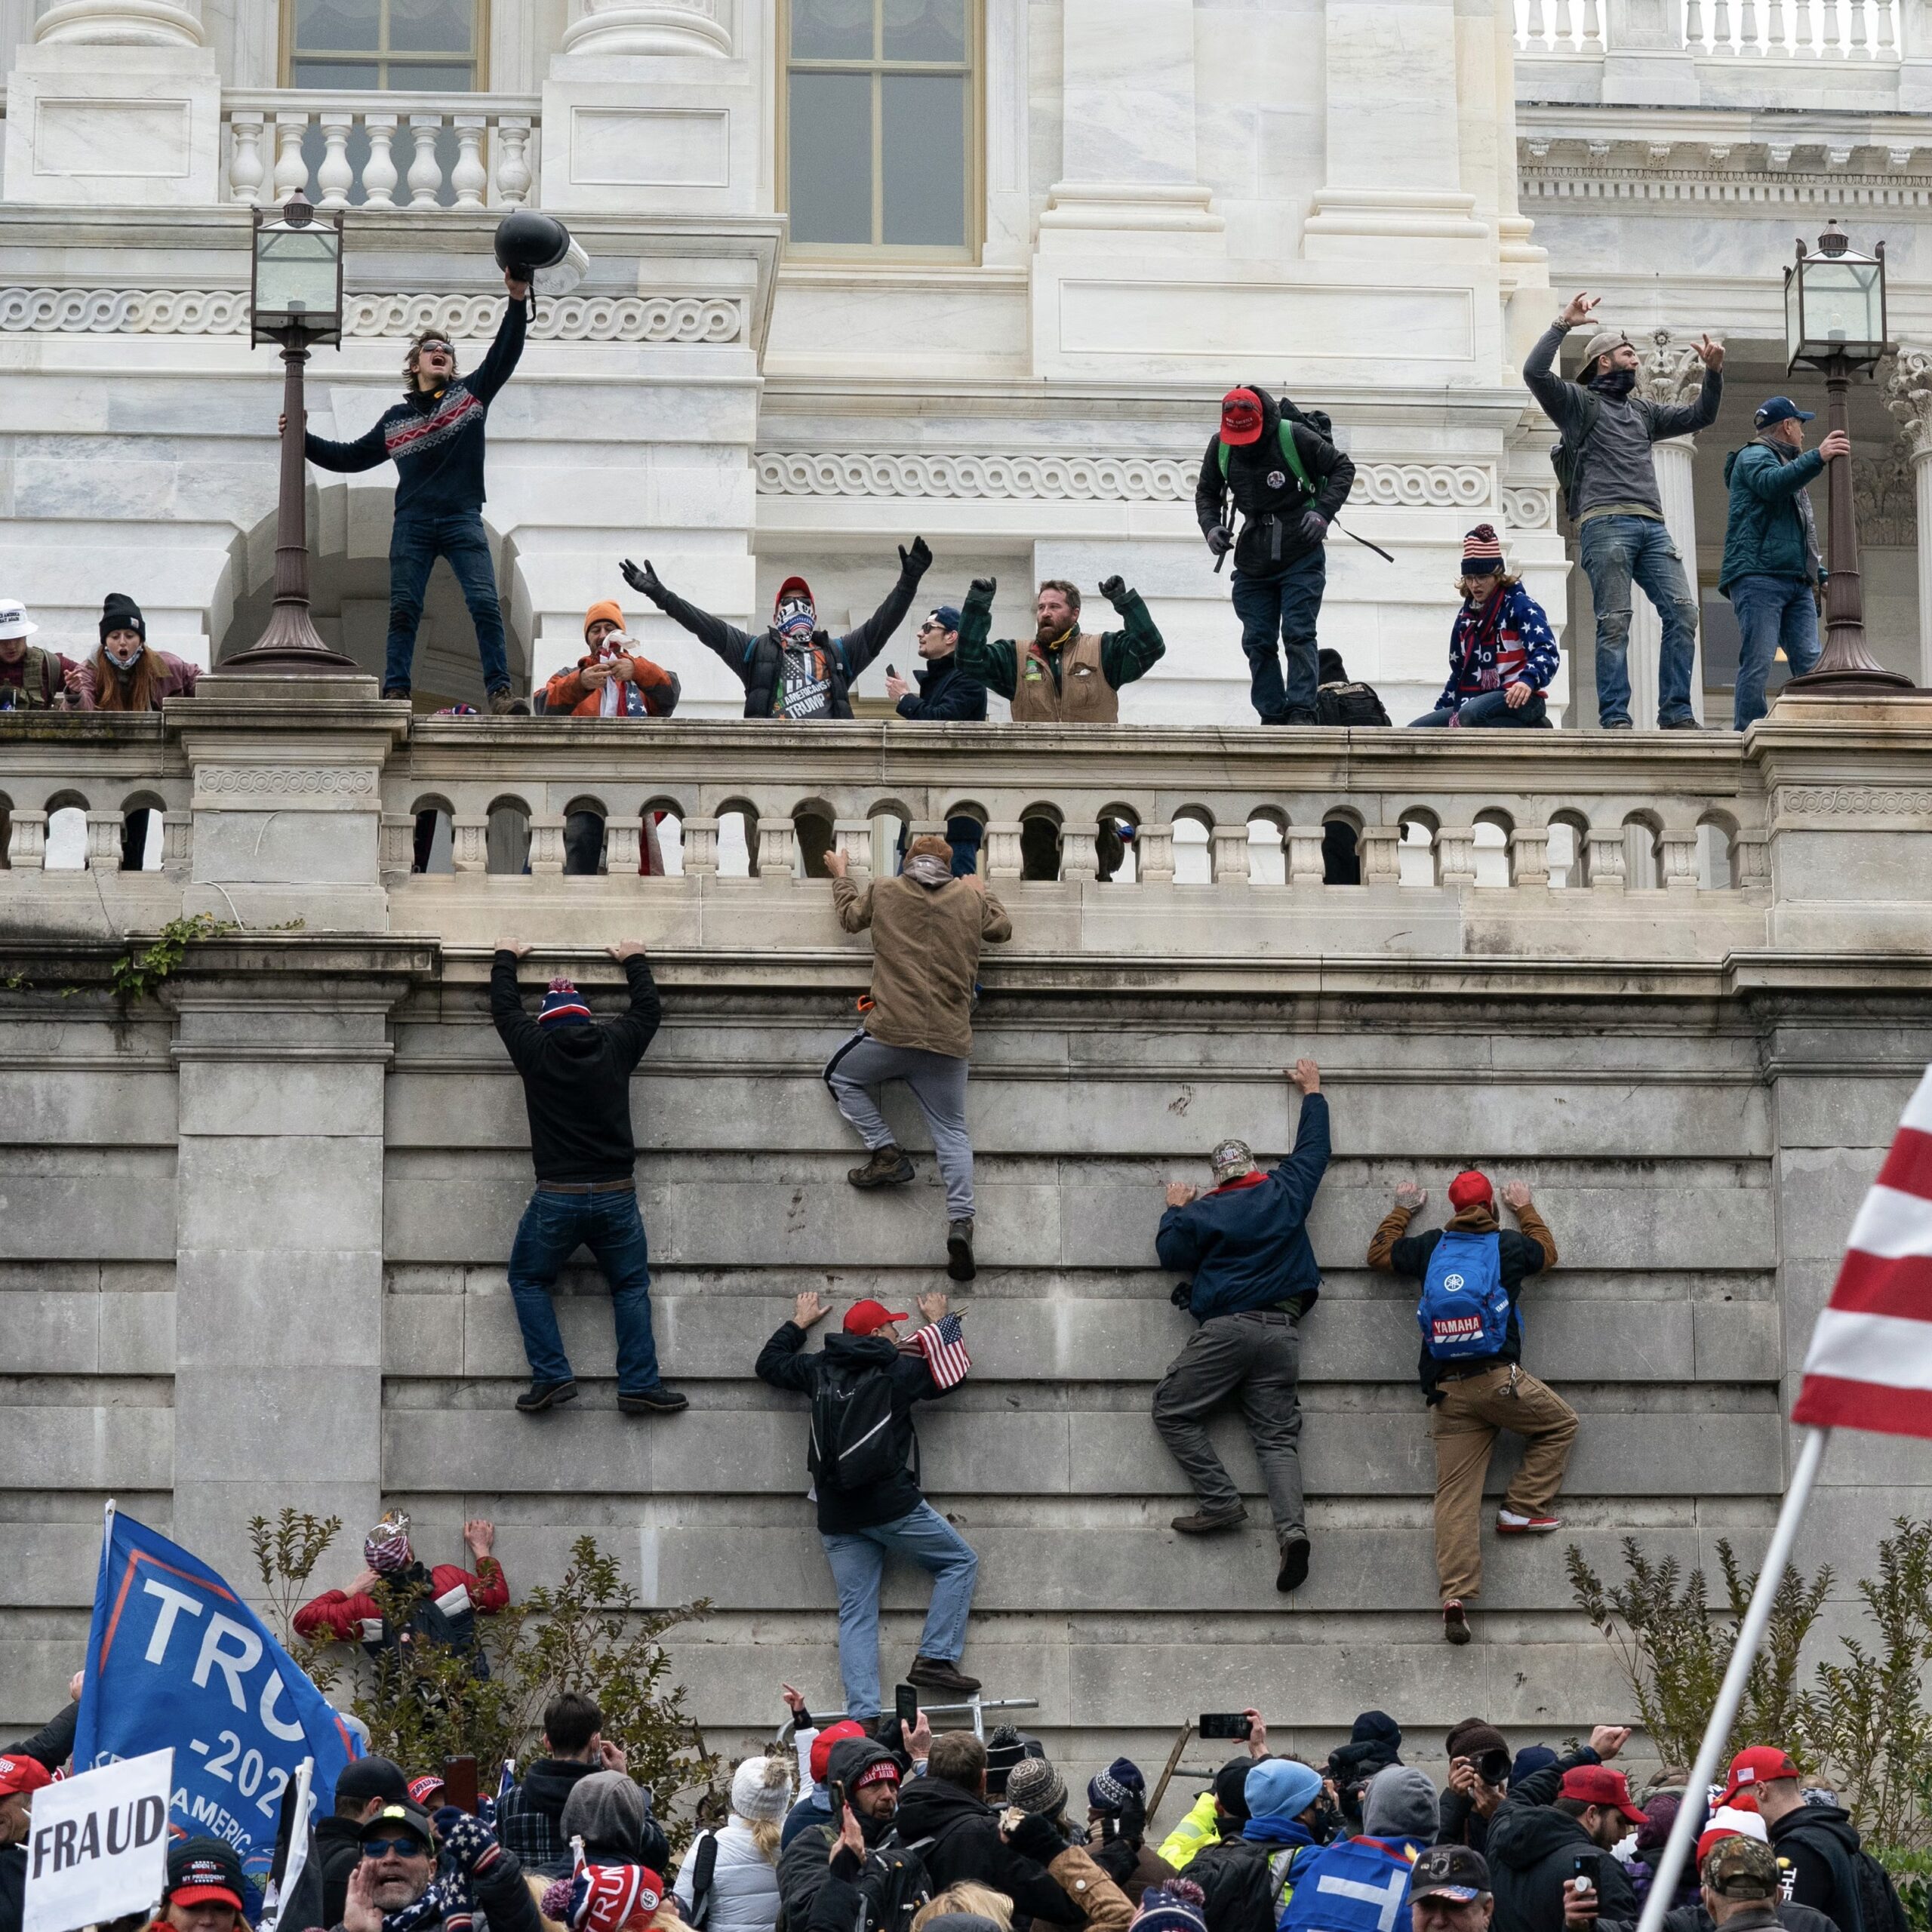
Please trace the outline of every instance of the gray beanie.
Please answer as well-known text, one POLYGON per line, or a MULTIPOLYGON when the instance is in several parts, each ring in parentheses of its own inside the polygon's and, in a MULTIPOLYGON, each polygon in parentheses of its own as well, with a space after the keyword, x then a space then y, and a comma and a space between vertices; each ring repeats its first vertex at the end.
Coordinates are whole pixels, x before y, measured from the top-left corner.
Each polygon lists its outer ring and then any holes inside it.
POLYGON ((633 1860, 641 1854, 644 1825, 649 1810, 645 1793, 627 1774, 614 1770, 590 1774, 576 1782, 565 1803, 560 1818, 561 1835, 565 1841, 580 1835, 589 1846, 628 1848, 633 1860))
POLYGON ((1586 344, 1579 379, 1586 383, 1590 380, 1593 364, 1620 346, 1633 346, 1626 333, 1619 329, 1603 328, 1598 331, 1586 344))
POLYGON ((1371 1780, 1363 1801, 1362 1812, 1364 1835, 1377 1838, 1411 1838, 1432 1842, 1438 1827, 1438 1801, 1435 1787, 1428 1775, 1417 1768, 1390 1764, 1371 1780))
POLYGON ((1051 1817, 1063 1809, 1067 1797, 1066 1786, 1060 1774, 1044 1758, 1025 1758, 1012 1767, 1008 1777, 1006 1795, 1008 1803, 1022 1810, 1051 1817))

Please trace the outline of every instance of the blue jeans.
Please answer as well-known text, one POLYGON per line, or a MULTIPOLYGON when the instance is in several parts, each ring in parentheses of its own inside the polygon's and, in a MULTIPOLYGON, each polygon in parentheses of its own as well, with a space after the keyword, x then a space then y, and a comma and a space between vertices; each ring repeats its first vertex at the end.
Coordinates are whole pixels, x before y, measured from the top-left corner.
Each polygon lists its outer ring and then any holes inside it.
POLYGON ((1536 728, 1546 726, 1546 704, 1543 693, 1537 691, 1519 708, 1512 709, 1508 704, 1506 689, 1478 694, 1463 701, 1459 708, 1439 708, 1414 721, 1410 728, 1447 727, 1452 717, 1457 718, 1459 728, 1536 728))
POLYGON ((1752 573, 1735 579, 1727 588, 1740 632, 1740 660, 1734 689, 1734 729, 1741 731, 1766 712, 1765 686, 1777 650, 1782 646, 1792 677, 1814 669, 1821 654, 1814 586, 1806 579, 1752 573))
POLYGON ((619 1392, 633 1394, 658 1386, 660 1377, 652 1329, 647 1238, 634 1192, 558 1194, 534 1192, 520 1223, 509 1260, 509 1281, 532 1377, 537 1382, 559 1382, 573 1379, 557 1322, 552 1292, 561 1268, 580 1246, 587 1247, 605 1275, 613 1298, 619 1392))
POLYGON ((878 1638, 880 1587, 886 1556, 893 1552, 909 1558, 934 1576, 929 1614, 918 1644, 921 1657, 955 1663, 963 1650, 977 1571, 977 1555, 944 1518, 923 1500, 913 1511, 894 1521, 856 1532, 820 1534, 838 1594, 838 1638, 840 1666, 848 1715, 861 1720, 876 1716, 881 1710, 878 1638))
POLYGON ((1690 685, 1694 667, 1697 609, 1679 552, 1661 519, 1628 515, 1609 515, 1587 520, 1581 527, 1578 558, 1592 588, 1596 621, 1596 676, 1599 722, 1604 724, 1630 723, 1628 653, 1632 582, 1642 589, 1659 613, 1662 629, 1659 675, 1659 724, 1693 718, 1690 685))
POLYGON ((1251 667, 1252 703, 1263 724, 1282 724, 1290 712, 1307 714, 1312 721, 1318 702, 1318 678, 1316 632, 1325 583, 1325 552, 1318 546, 1287 565, 1278 577, 1254 577, 1235 570, 1232 581, 1232 604, 1243 626, 1242 648, 1251 667), (1285 685, 1282 670, 1282 658, 1286 657, 1285 685))
POLYGON ((426 587, 436 557, 446 557, 453 569, 474 624, 486 691, 492 694, 510 688, 505 635, 488 538, 479 514, 473 512, 398 518, 393 526, 390 555, 390 611, 383 683, 385 691, 408 691, 426 587))

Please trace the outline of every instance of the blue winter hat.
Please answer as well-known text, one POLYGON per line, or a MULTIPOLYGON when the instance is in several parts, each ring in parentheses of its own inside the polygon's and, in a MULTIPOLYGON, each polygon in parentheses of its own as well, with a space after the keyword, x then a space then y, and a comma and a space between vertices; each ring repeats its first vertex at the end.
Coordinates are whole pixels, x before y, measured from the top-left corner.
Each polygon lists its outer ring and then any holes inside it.
POLYGON ((1515 1754, 1508 1782, 1512 1789, 1537 1771, 1557 1762, 1557 1754, 1549 1747, 1539 1745, 1524 1747, 1515 1754))
POLYGON ((943 630, 957 633, 961 622, 961 613, 956 607, 942 605, 934 608, 928 614, 928 621, 936 624, 943 630))
POLYGON ((539 1025, 589 1023, 592 1020, 592 1013, 573 982, 561 976, 553 979, 546 994, 538 1015, 539 1025))
POLYGON ((1768 399, 1759 407, 1754 416, 1754 426, 1761 429, 1780 421, 1793 420, 1804 423, 1814 420, 1815 413, 1801 411, 1791 398, 1777 396, 1768 399))
POLYGON ((1311 1766, 1291 1758, 1269 1758, 1257 1762, 1247 1776, 1243 1789, 1251 1818, 1276 1817, 1292 1820, 1317 1801, 1322 1792, 1321 1776, 1311 1766))
POLYGON ((1114 1761, 1106 1770, 1091 1780, 1087 1789, 1090 1807, 1106 1815, 1117 1817, 1124 1810, 1131 1798, 1144 1795, 1146 1780, 1136 1764, 1122 1757, 1114 1761))

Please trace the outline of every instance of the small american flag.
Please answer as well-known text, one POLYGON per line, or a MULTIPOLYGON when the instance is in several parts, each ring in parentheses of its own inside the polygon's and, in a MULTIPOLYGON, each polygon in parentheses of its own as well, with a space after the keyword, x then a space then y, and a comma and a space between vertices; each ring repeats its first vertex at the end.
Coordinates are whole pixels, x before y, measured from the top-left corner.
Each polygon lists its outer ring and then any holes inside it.
POLYGON ((963 1341, 963 1323, 960 1314, 949 1312, 938 1321, 915 1331, 910 1340, 925 1355, 935 1386, 941 1390, 949 1389, 962 1381, 971 1367, 971 1359, 963 1341))

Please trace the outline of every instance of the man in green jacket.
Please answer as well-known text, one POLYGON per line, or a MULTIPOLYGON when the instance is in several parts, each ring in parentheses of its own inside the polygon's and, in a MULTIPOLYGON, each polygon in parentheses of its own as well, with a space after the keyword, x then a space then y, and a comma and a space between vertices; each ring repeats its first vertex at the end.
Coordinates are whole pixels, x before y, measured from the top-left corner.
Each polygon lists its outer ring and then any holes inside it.
POLYGON ((1815 592, 1824 575, 1807 487, 1830 460, 1850 455, 1849 437, 1841 430, 1827 434, 1816 452, 1804 452, 1804 424, 1814 419, 1786 396, 1768 398, 1754 414, 1755 440, 1728 457, 1724 472, 1729 493, 1727 523, 1719 589, 1733 603, 1740 634, 1740 660, 1734 686, 1734 729, 1741 731, 1765 713, 1764 688, 1770 666, 1780 646, 1792 677, 1810 672, 1820 657, 1815 592))
POLYGON ((995 579, 974 580, 961 614, 955 660, 961 672, 1009 700, 1013 722, 1118 722, 1119 688, 1141 677, 1164 654, 1164 642, 1140 595, 1115 575, 1099 588, 1124 621, 1124 629, 1103 635, 1083 632, 1080 626, 1081 592, 1070 581, 1050 579, 1041 584, 1035 604, 1035 637, 1023 645, 1012 641, 987 641, 995 579))

